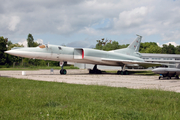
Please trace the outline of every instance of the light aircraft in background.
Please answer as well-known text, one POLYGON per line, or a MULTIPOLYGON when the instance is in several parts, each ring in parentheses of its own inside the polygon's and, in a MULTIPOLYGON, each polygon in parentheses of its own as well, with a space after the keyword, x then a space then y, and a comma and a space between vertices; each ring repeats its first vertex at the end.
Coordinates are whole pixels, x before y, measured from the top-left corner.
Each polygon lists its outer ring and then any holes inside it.
POLYGON ((179 79, 180 71, 180 64, 178 64, 177 68, 161 68, 163 67, 159 68, 156 68, 151 71, 155 72, 153 73, 160 74, 159 79, 161 78, 165 78, 166 77, 170 79, 172 78, 170 77, 174 77, 178 79, 179 79))
POLYGON ((142 36, 137 35, 137 37, 127 48, 114 50, 110 51, 106 51, 94 49, 86 48, 75 48, 62 46, 56 45, 41 45, 37 47, 17 47, 13 48, 10 50, 4 52, 13 55, 27 58, 40 59, 56 61, 60 61, 64 63, 61 67, 60 74, 65 74, 67 73, 65 69, 63 69, 63 66, 65 61, 77 63, 94 64, 94 68, 90 70, 89 69, 89 73, 101 73, 101 71, 97 69, 97 65, 117 66, 123 67, 121 71, 117 71, 117 74, 127 74, 129 73, 125 69, 126 66, 134 64, 139 65, 145 67, 159 66, 160 64, 146 62, 141 58, 141 54, 139 53, 139 49, 142 37, 142 36))

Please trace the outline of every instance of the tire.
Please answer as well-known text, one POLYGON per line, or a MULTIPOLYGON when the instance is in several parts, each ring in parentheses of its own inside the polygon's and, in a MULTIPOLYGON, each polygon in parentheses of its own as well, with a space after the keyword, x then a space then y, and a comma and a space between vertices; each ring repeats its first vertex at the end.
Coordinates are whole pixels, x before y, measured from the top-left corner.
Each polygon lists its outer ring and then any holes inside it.
POLYGON ((130 73, 128 71, 124 71, 124 75, 128 75, 130 73))
POLYGON ((93 70, 90 69, 89 72, 89 74, 93 74, 93 70))
POLYGON ((121 71, 117 71, 117 74, 120 75, 121 73, 121 71))
POLYGON ((66 69, 63 69, 63 73, 64 75, 68 73, 67 72, 66 69))
POLYGON ((61 75, 63 75, 67 74, 67 71, 65 69, 61 69, 60 72, 61 75))
POLYGON ((102 73, 101 70, 97 70, 96 72, 97 74, 101 74, 102 73))

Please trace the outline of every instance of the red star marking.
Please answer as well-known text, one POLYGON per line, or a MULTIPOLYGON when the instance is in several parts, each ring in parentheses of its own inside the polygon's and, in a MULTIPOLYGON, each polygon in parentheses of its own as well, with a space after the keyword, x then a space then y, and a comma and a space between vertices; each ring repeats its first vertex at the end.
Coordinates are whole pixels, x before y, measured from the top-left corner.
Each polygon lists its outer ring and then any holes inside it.
POLYGON ((134 47, 136 47, 135 44, 134 47))
POLYGON ((137 43, 139 42, 137 41, 136 41, 137 43))

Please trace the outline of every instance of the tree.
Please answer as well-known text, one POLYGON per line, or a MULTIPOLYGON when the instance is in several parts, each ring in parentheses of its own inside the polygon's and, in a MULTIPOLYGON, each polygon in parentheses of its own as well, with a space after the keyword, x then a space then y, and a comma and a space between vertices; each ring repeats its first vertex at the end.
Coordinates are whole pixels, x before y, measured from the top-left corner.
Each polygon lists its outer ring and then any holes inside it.
POLYGON ((180 45, 178 46, 176 46, 175 54, 180 54, 180 45))
POLYGON ((17 43, 13 44, 8 45, 8 50, 12 49, 14 47, 24 47, 24 46, 17 43))
POLYGON ((34 39, 32 35, 32 34, 29 33, 27 40, 28 46, 29 47, 34 47, 34 39))
POLYGON ((29 33, 27 40, 28 46, 29 47, 36 47, 40 45, 40 43, 34 42, 34 38, 33 38, 32 34, 29 33))
POLYGON ((160 47, 156 44, 158 43, 152 42, 144 42, 146 43, 141 43, 140 45, 139 52, 142 53, 151 53, 150 50, 147 49, 151 48, 152 49, 154 47, 160 49, 160 47))
POLYGON ((0 37, 0 65, 5 65, 6 64, 7 54, 6 54, 3 52, 7 50, 6 44, 7 46, 8 39, 3 37, 0 37))
POLYGON ((170 45, 163 44, 162 51, 162 53, 167 54, 175 54, 176 49, 175 49, 174 45, 168 44, 170 45))

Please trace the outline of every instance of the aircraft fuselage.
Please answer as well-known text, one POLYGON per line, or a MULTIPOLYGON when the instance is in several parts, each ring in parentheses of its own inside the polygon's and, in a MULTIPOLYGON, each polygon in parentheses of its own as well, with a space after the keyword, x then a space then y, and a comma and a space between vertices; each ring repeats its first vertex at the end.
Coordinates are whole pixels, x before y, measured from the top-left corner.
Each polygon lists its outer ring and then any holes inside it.
POLYGON ((65 61, 79 63, 83 63, 94 64, 103 65, 118 66, 122 66, 123 65, 118 62, 104 61, 101 59, 111 59, 128 60, 135 61, 144 62, 144 60, 138 57, 129 55, 125 53, 124 54, 111 51, 105 51, 93 49, 85 48, 74 48, 61 46, 55 45, 49 45, 45 46, 44 44, 45 47, 36 47, 18 48, 13 48, 12 50, 8 51, 6 51, 6 53, 17 56, 29 58, 38 59, 48 60, 57 61, 65 61))

